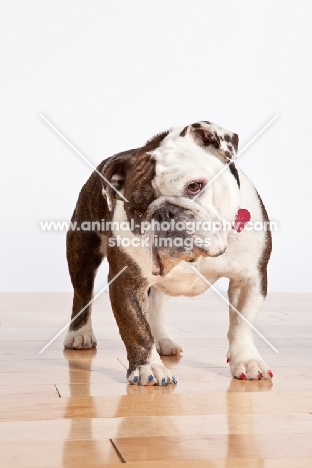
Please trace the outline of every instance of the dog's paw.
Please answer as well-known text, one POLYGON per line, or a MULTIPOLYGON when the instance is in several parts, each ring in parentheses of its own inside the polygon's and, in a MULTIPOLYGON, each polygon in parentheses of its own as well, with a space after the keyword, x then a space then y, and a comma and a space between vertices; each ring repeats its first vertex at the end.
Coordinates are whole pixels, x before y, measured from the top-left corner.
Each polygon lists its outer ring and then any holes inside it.
POLYGON ((96 338, 92 330, 86 331, 79 330, 75 331, 68 331, 68 332, 64 340, 64 347, 71 349, 89 349, 93 348, 97 346, 96 338))
POLYGON ((228 355, 227 360, 230 366, 230 370, 233 377, 238 379, 245 380, 252 380, 271 379, 273 376, 273 374, 266 363, 262 360, 260 356, 250 357, 252 356, 245 356, 233 355, 233 353, 230 355, 228 355))
POLYGON ((131 384, 148 386, 153 385, 165 386, 171 383, 177 384, 177 381, 163 364, 155 364, 152 363, 148 364, 139 366, 129 375, 128 379, 131 384))
POLYGON ((179 344, 174 340, 173 339, 168 337, 164 337, 164 338, 155 339, 155 345, 157 352, 161 355, 179 355, 184 352, 183 351, 179 344))

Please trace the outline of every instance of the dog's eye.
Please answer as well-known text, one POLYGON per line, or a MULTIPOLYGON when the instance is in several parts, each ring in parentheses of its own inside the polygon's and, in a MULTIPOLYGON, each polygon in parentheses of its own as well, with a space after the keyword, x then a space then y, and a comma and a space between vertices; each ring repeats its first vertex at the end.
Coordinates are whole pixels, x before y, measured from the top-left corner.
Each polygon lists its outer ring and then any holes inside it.
POLYGON ((188 185, 187 190, 188 194, 193 195, 199 193, 201 189, 203 184, 200 182, 193 182, 188 185))

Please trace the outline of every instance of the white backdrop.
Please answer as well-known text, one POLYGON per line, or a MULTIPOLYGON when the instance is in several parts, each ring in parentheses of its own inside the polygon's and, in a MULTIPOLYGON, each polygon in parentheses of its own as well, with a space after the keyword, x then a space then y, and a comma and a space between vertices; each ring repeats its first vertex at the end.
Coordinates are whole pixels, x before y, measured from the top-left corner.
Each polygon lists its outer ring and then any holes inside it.
MULTIPOLYGON (((40 220, 69 220, 73 211, 79 190, 92 171, 38 116, 43 113, 96 165, 103 159, 119 151, 138 146, 155 133, 172 126, 185 125, 198 120, 210 120, 239 134, 241 148, 277 113, 280 117, 242 156, 238 164, 255 183, 273 220, 279 222, 279 230, 274 235, 274 248, 269 270, 269 291, 311 291, 311 173, 312 147, 311 138, 312 78, 311 55, 312 31, 310 24, 312 5, 309 1, 249 1, 165 0, 154 2, 143 0, 67 1, 26 1, 7 0, 1 2, 1 101, 1 169, 0 173, 1 207, 1 291, 71 291, 65 256, 65 233, 45 233, 40 230, 40 220)), ((105 285, 107 266, 100 271, 96 287, 105 285)))

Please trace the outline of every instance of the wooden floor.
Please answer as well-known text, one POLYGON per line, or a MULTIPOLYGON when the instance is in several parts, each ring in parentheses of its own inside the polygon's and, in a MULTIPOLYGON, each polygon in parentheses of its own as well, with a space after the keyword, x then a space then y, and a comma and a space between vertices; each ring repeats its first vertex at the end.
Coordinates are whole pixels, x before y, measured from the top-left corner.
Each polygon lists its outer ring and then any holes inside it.
POLYGON ((117 466, 123 463, 140 467, 188 467, 295 468, 312 467, 312 294, 273 294, 269 296, 257 321, 257 328, 280 350, 278 355, 257 336, 256 341, 262 355, 269 364, 274 374, 273 381, 240 381, 231 379, 226 361, 228 316, 226 304, 212 291, 194 299, 172 298, 168 305, 168 328, 184 349, 184 356, 179 359, 172 357, 163 359, 178 381, 178 386, 156 387, 128 386, 126 379, 126 354, 110 308, 108 296, 105 292, 94 304, 94 328, 98 341, 98 350, 64 351, 62 344, 63 334, 43 353, 38 353, 70 319, 71 294, 59 293, 4 293, 0 295, 1 304, 0 331, 1 338, 0 375, 0 467, 36 468, 117 466))

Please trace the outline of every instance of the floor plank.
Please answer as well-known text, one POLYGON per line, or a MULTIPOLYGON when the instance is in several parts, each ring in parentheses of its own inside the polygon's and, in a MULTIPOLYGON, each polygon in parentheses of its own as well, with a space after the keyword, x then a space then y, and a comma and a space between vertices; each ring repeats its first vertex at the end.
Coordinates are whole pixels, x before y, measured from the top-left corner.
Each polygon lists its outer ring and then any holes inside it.
POLYGON ((310 438, 305 437, 301 434, 276 434, 273 436, 265 434, 238 434, 220 435, 216 434, 209 437, 202 438, 182 437, 168 436, 170 437, 126 438, 114 439, 114 442, 122 454, 126 461, 145 461, 169 460, 176 461, 186 459, 219 459, 225 458, 238 460, 242 459, 283 458, 312 458, 312 447, 310 438))
POLYGON ((138 438, 158 436, 183 436, 187 438, 192 437, 208 437, 212 435, 241 434, 268 434, 275 435, 280 433, 283 427, 283 434, 304 434, 311 439, 312 433, 311 415, 307 413, 284 413, 275 415, 269 418, 267 414, 244 414, 236 415, 208 414, 180 416, 143 416, 137 417, 81 419, 75 418, 61 418, 53 420, 48 419, 33 421, 10 421, 0 425, 0 439, 2 443, 15 441, 30 442, 56 440, 102 440, 112 438, 138 438))
POLYGON ((89 465, 90 458, 94 466, 103 466, 103 464, 109 464, 114 463, 119 465, 121 461, 109 440, 94 441, 84 440, 65 440, 63 441, 35 442, 19 443, 17 448, 15 443, 0 443, 0 460, 1 466, 6 467, 37 468, 54 468, 58 466, 84 468, 91 466, 89 465))
POLYGON ((208 414, 240 414, 259 413, 267 415, 286 413, 310 413, 312 406, 312 392, 291 392, 280 394, 272 394, 265 392, 233 393, 208 395, 204 394, 174 394, 174 386, 170 385, 164 388, 162 393, 152 391, 149 395, 137 393, 119 397, 77 397, 48 399, 44 396, 40 397, 20 399, 8 396, 2 398, 6 405, 0 411, 0 419, 5 420, 33 420, 67 418, 108 418, 150 416, 168 416, 208 414))
POLYGON ((153 468, 167 468, 177 461, 179 468, 237 468, 299 468, 312 466, 311 442, 312 434, 312 294, 270 294, 257 321, 257 327, 278 349, 278 355, 257 335, 255 340, 263 357, 269 362, 274 374, 273 381, 239 381, 231 378, 226 362, 228 315, 224 302, 211 291, 197 298, 173 298, 169 302, 168 327, 183 347, 185 353, 180 357, 164 357, 163 361, 173 372, 178 381, 178 386, 156 387, 129 386, 126 379, 126 354, 110 307, 108 294, 103 294, 94 305, 94 325, 99 348, 91 350, 63 350, 63 336, 58 337, 43 354, 38 353, 68 321, 72 295, 67 293, 0 293, 0 466, 21 467, 72 467, 119 466, 121 461, 110 441, 112 439, 130 466, 153 468))

